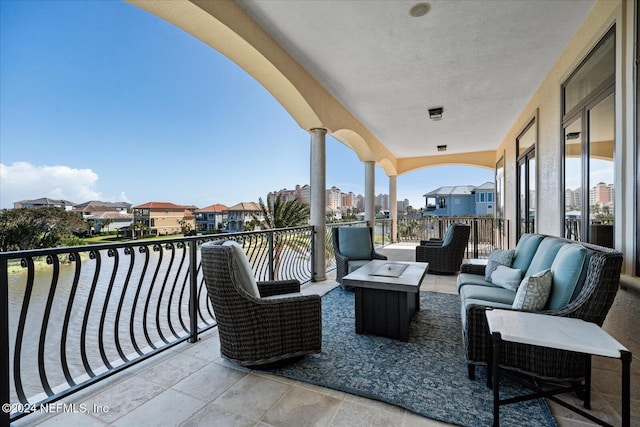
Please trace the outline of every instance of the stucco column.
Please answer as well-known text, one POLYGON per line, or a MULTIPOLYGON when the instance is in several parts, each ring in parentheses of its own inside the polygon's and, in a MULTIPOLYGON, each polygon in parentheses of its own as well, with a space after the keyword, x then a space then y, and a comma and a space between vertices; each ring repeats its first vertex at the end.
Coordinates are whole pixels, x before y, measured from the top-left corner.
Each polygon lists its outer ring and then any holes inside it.
POLYGON ((311 135, 310 184, 310 225, 314 226, 315 230, 314 261, 315 269, 313 281, 321 281, 326 280, 326 262, 325 258, 326 248, 326 153, 326 144, 325 139, 326 133, 326 129, 316 128, 309 131, 311 135))
POLYGON ((372 161, 365 161, 365 220, 368 221, 370 226, 374 227, 375 215, 375 163, 372 161))
POLYGON ((389 205, 391 224, 391 242, 396 244, 398 240, 397 235, 397 176, 389 176, 389 205))

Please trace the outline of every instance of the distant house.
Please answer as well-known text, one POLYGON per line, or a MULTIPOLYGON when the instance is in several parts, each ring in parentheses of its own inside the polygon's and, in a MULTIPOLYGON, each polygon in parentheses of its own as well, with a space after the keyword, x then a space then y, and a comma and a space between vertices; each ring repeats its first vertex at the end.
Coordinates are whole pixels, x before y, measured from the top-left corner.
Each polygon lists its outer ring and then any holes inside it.
POLYGON ((239 232, 244 231, 246 223, 250 222, 254 217, 255 214, 260 222, 262 220, 261 211, 259 205, 253 202, 243 202, 229 208, 225 211, 227 216, 227 224, 226 231, 231 232, 239 232))
POLYGON ((14 202, 14 208, 24 208, 47 207, 60 207, 66 210, 72 210, 76 203, 66 200, 60 200, 43 197, 38 199, 28 200, 23 200, 14 202))
POLYGON ((227 220, 227 210, 229 209, 226 205, 220 204, 215 204, 204 208, 195 210, 194 213, 196 217, 196 230, 205 232, 207 231, 218 230, 222 229, 227 220))
POLYGON ((97 214, 101 212, 105 212, 112 211, 126 213, 128 212, 132 205, 131 203, 123 202, 108 202, 92 200, 83 203, 77 204, 73 207, 74 212, 75 211, 81 212, 84 218, 93 215, 97 214))
POLYGON ((134 218, 134 214, 115 210, 106 211, 98 211, 94 212, 90 215, 82 217, 86 220, 93 222, 93 231, 97 233, 113 231, 117 231, 132 225, 134 218))
POLYGON ((134 223, 140 223, 148 226, 151 230, 153 234, 166 235, 182 233, 186 229, 191 230, 195 230, 195 216, 192 210, 194 207, 178 205, 168 202, 151 202, 133 207, 134 213, 134 223))
POLYGON ((463 185, 465 186, 444 186, 423 195, 426 199, 426 204, 425 215, 432 216, 449 216, 482 215, 493 214, 494 206, 494 199, 495 187, 494 183, 488 182, 479 186, 463 185))
POLYGON ((479 186, 474 188, 475 200, 475 215, 493 215, 494 213, 495 201, 494 203, 495 191, 495 182, 487 182, 479 186))

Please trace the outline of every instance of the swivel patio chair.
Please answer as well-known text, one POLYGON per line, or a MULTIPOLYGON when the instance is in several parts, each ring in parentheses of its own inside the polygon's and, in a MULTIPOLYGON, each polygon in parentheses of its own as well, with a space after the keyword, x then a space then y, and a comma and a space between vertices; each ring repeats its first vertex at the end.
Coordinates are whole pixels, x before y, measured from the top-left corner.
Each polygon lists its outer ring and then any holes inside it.
POLYGON ((374 259, 382 260, 386 260, 387 257, 376 252, 373 245, 373 231, 371 227, 334 227, 332 230, 333 247, 336 260, 336 280, 342 285, 342 278, 346 275, 354 271, 374 259))
POLYGON ((300 283, 296 280, 256 282, 249 262, 241 246, 233 241, 217 241, 204 243, 201 248, 202 268, 209 299, 212 305, 218 326, 222 355, 244 366, 263 365, 289 358, 320 352, 322 343, 321 308, 321 298, 317 295, 304 296, 300 292, 300 283))
POLYGON ((470 225, 454 223, 447 230, 442 240, 435 240, 421 241, 420 245, 416 247, 416 262, 429 262, 429 273, 448 274, 454 274, 459 271, 465 251, 468 245, 470 233, 470 225))

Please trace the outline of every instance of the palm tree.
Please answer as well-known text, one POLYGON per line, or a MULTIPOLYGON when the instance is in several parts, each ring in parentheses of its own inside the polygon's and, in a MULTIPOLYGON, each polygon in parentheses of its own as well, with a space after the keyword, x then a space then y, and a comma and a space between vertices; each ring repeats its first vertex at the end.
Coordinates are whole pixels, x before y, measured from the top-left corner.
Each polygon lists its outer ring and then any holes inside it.
POLYGON ((283 202, 280 193, 275 200, 267 200, 267 206, 260 197, 259 199, 259 205, 262 218, 260 219, 255 215, 253 215, 254 219, 260 223, 263 228, 268 229, 272 229, 299 226, 308 223, 310 213, 310 209, 308 205, 299 202, 297 198, 283 202))
MULTIPOLYGON (((263 218, 259 218, 254 213, 253 217, 254 221, 258 222, 263 229, 274 229, 300 226, 308 223, 310 214, 310 209, 308 205, 299 202, 297 198, 287 201, 283 201, 280 193, 275 200, 267 200, 267 206, 260 197, 259 199, 260 214, 263 218)), ((273 247, 274 255, 274 273, 277 279, 282 252, 287 242, 282 241, 280 235, 274 233, 273 247)))

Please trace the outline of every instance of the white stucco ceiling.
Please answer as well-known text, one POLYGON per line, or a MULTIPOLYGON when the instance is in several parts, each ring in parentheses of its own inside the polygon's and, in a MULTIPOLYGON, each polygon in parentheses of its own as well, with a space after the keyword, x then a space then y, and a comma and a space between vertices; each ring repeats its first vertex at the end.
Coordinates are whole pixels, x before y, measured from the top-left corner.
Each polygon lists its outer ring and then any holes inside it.
POLYGON ((436 151, 436 145, 448 145, 447 154, 495 149, 534 93, 569 40, 595 3, 591 0, 431 0, 431 12, 420 18, 410 17, 409 10, 417 1, 395 0, 239 0, 238 4, 386 146, 398 158, 443 154, 436 151), (427 109, 435 106, 445 107, 442 121, 429 121, 427 109))

